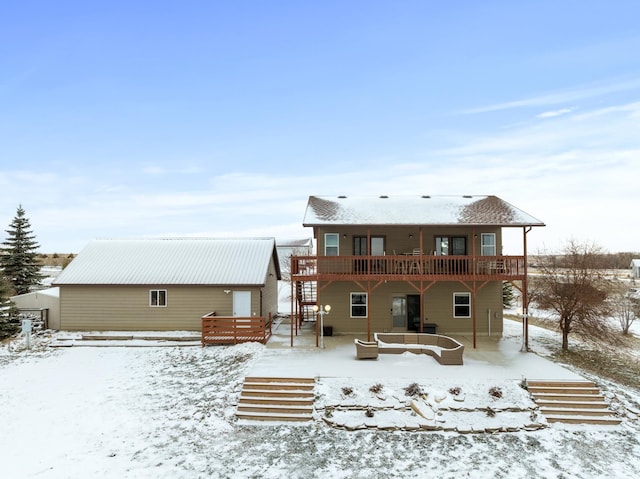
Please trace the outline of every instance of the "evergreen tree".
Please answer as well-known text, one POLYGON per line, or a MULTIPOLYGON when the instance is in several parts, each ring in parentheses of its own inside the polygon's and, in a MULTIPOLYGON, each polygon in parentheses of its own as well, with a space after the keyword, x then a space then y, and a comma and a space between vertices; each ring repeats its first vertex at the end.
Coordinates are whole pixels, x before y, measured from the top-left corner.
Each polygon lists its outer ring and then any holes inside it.
POLYGON ((10 283, 16 295, 29 292, 32 286, 38 285, 43 278, 40 272, 40 266, 36 251, 40 246, 35 240, 35 236, 31 231, 31 227, 29 219, 25 217, 25 212, 21 205, 17 208, 17 213, 6 232, 9 236, 2 244, 4 248, 0 248, 0 266, 3 270, 3 275, 10 283))
POLYGON ((505 281, 503 283, 503 308, 510 308, 512 305, 515 298, 514 297, 513 285, 509 282, 505 281))
POLYGON ((17 311, 14 304, 9 298, 11 288, 8 281, 4 277, 0 276, 0 340, 13 335, 19 331, 20 327, 17 314, 17 311))

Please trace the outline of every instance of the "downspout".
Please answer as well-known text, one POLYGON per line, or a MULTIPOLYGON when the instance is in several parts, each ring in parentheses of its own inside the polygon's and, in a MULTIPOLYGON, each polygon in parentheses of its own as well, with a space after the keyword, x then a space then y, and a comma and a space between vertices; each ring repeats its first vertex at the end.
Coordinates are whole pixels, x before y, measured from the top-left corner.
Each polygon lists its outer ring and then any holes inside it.
POLYGON ((367 337, 367 341, 370 342, 371 340, 371 308, 370 306, 372 301, 371 294, 371 283, 369 280, 367 283, 367 337))

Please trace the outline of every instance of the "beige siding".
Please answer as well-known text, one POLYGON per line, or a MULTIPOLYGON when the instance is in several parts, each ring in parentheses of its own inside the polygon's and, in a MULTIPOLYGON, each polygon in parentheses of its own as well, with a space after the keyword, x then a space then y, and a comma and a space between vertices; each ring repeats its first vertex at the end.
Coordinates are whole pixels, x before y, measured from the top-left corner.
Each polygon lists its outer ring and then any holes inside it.
POLYGON ((260 310, 260 288, 195 286, 166 286, 162 285, 142 286, 77 286, 65 285, 60 287, 61 330, 117 330, 127 331, 140 330, 184 330, 199 331, 201 327, 200 317, 213 311, 222 316, 232 316, 232 293, 226 294, 223 290, 248 290, 252 292, 252 310, 258 314, 260 310), (149 293, 150 289, 167 289, 167 307, 149 307, 149 293))
POLYGON ((263 289, 263 296, 262 300, 263 304, 263 316, 267 318, 270 314, 274 317, 278 312, 278 285, 277 272, 274 260, 272 259, 269 264, 267 276, 265 279, 265 286, 263 289))
MULTIPOLYGON (((454 318, 453 307, 453 292, 470 292, 463 284, 455 282, 443 282, 433 286, 424 293, 421 300, 423 321, 438 324, 438 333, 463 334, 471 334, 473 330, 473 318, 454 318)), ((368 292, 352 282, 335 282, 325 288, 318 299, 320 304, 331 304, 331 313, 324 318, 325 325, 333 327, 335 333, 361 333, 367 331, 367 319, 350 318, 350 292, 368 292)), ((476 295, 475 304, 472 297, 472 309, 476 316, 476 333, 484 336, 489 333, 488 309, 491 309, 491 335, 500 335, 502 331, 502 286, 499 281, 485 285, 476 295)), ((379 286, 370 292, 369 301, 369 309, 371 332, 392 330, 392 318, 391 309, 393 295, 419 294, 414 288, 401 282, 389 282, 379 286)))

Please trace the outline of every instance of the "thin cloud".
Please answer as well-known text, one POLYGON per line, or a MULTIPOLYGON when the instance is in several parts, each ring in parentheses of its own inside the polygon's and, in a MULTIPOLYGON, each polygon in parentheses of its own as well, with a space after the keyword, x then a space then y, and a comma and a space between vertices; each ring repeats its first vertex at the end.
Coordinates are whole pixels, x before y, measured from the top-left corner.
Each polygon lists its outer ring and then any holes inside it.
POLYGON ((551 155, 575 149, 586 150, 595 148, 615 150, 637 146, 638 116, 640 109, 640 102, 624 104, 589 110, 584 110, 578 113, 560 115, 543 122, 536 122, 490 135, 468 138, 464 141, 459 141, 461 146, 438 150, 434 154, 451 158, 457 161, 466 157, 491 157, 509 155, 538 157, 551 155))
POLYGON ((562 109, 544 112, 537 115, 536 116, 536 117, 541 119, 558 117, 572 112, 574 110, 569 108, 564 108, 566 109, 562 109))
POLYGON ((597 97, 613 93, 638 89, 640 88, 640 78, 630 80, 613 82, 601 85, 588 85, 580 86, 575 88, 551 92, 528 98, 478 107, 476 108, 471 108, 461 111, 462 114, 474 114, 492 112, 512 109, 532 107, 542 107, 556 105, 569 102, 576 102, 580 100, 597 97))

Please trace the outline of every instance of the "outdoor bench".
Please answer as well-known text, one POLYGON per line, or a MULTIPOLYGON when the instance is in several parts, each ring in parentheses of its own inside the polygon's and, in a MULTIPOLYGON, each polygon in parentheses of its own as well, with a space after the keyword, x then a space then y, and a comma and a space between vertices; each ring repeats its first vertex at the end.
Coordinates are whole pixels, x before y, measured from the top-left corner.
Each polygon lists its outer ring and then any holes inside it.
POLYGON ((452 338, 447 336, 437 334, 417 333, 374 333, 374 338, 377 345, 377 352, 381 354, 400 354, 405 352, 409 352, 417 354, 428 354, 435 358, 442 365, 463 365, 463 357, 464 345, 452 338))

